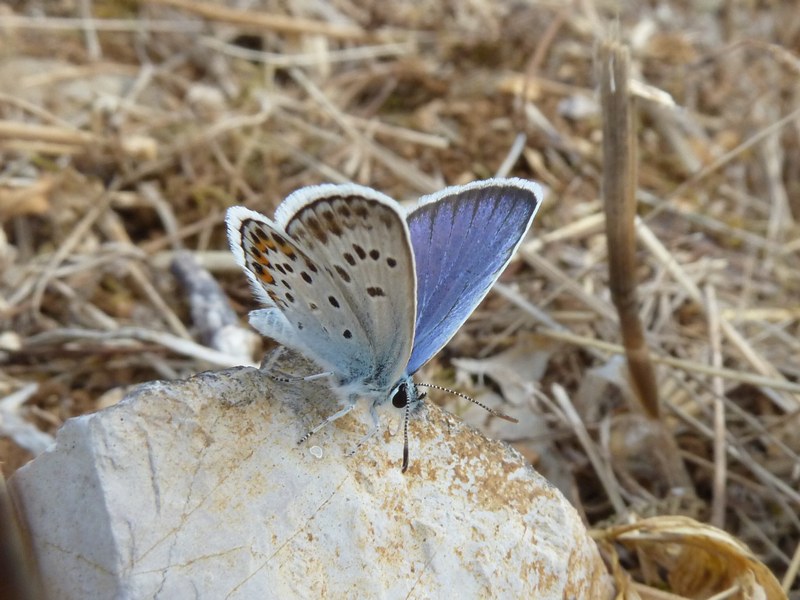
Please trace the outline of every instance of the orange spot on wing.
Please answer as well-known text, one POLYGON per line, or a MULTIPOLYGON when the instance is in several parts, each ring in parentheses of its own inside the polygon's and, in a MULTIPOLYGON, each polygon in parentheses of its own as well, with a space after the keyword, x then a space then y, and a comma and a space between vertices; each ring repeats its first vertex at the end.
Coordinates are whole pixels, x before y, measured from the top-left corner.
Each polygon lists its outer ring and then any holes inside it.
POLYGON ((269 267, 269 263, 265 258, 263 263, 260 259, 258 261, 249 265, 249 268, 256 276, 262 283, 273 284, 275 280, 272 275, 265 267, 269 267))

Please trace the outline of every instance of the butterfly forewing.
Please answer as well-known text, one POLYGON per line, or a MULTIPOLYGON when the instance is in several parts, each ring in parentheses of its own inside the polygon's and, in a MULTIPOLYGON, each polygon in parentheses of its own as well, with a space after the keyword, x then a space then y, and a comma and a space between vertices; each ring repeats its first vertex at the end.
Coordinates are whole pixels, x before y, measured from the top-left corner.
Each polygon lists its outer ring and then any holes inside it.
POLYGON ((447 343, 483 299, 506 266, 528 230, 541 201, 542 193, 538 185, 519 179, 496 179, 447 189, 421 200, 417 208, 407 216, 418 276, 417 287, 417 310, 414 347, 407 368, 408 374, 413 374, 447 343))
POLYGON ((349 325, 342 321, 332 327, 338 335, 331 336, 331 352, 349 352, 359 363, 349 368, 352 376, 362 378, 366 387, 378 391, 395 384, 404 371, 412 347, 416 292, 414 262, 407 228, 402 210, 394 201, 369 189, 356 186, 322 186, 303 191, 302 201, 287 199, 289 207, 296 202, 298 209, 289 214, 284 213, 286 232, 312 257, 325 257, 325 270, 332 280, 335 292, 322 299, 333 311, 348 315, 349 325), (346 336, 341 328, 346 326, 353 336, 346 336))

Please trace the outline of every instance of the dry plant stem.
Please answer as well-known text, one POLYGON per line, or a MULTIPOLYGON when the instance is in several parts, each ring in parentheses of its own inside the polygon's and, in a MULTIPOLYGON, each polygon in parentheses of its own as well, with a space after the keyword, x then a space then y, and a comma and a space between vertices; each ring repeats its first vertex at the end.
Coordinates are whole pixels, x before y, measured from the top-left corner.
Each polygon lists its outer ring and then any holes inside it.
POLYGON ((679 163, 682 174, 689 176, 702 168, 702 162, 695 151, 685 134, 679 119, 690 119, 688 113, 676 110, 674 106, 667 107, 657 102, 643 100, 640 105, 643 111, 653 122, 656 129, 670 147, 673 155, 679 163))
MULTIPOLYGON (((704 301, 702 292, 695 282, 687 275, 669 252, 646 225, 637 217, 636 228, 639 239, 665 267, 680 285, 684 288, 691 299, 708 314, 709 310, 704 301)), ((781 373, 767 360, 758 353, 739 331, 735 329, 731 323, 720 315, 719 322, 720 330, 753 368, 761 374, 774 380, 785 381, 790 384, 781 373)), ((772 385, 762 390, 774 403, 787 413, 797 410, 800 405, 800 396, 789 397, 777 394, 772 390, 783 389, 787 387, 772 385)), ((790 390, 797 394, 793 384, 790 390)))
MULTIPOLYGON (((92 209, 88 211, 81 221, 77 224, 72 233, 57 250, 33 288, 32 306, 34 311, 38 313, 48 283, 61 263, 69 256, 95 223, 108 208, 110 201, 110 194, 104 191, 99 197, 92 209)), ((112 184, 112 188, 117 187, 112 184)))
MULTIPOLYGON (((320 61, 320 53, 304 53, 288 54, 248 49, 225 42, 213 37, 206 37, 201 39, 199 43, 209 48, 232 57, 263 63, 271 66, 288 68, 293 67, 306 67, 318 65, 320 61)), ((362 46, 337 50, 327 50, 323 59, 329 62, 360 61, 366 61, 389 57, 393 57, 412 54, 415 48, 413 44, 408 42, 400 42, 374 45, 362 46)))
POLYGON ((159 185, 154 182, 144 182, 137 186, 138 195, 148 204, 151 205, 158 215, 168 237, 174 241, 174 249, 181 249, 182 245, 177 237, 177 232, 179 228, 179 224, 171 204, 162 194, 159 185))
MULTIPOLYGON (((763 237, 743 229, 722 222, 709 215, 691 212, 681 204, 670 203, 663 198, 657 197, 640 190, 638 198, 640 203, 649 205, 653 208, 644 219, 649 222, 662 211, 679 217, 698 227, 714 233, 719 233, 747 243, 755 248, 768 250, 774 253, 780 254, 785 245, 778 245, 763 237)), ((725 193, 730 187, 722 185, 719 189, 720 194, 725 193)))
POLYGON ((619 315, 621 332, 632 382, 640 403, 648 416, 654 419, 659 418, 659 400, 656 379, 638 312, 635 274, 636 270, 634 221, 636 206, 636 140, 633 128, 632 101, 629 91, 630 61, 628 50, 614 40, 603 43, 600 53, 601 73, 601 99, 603 110, 603 198, 606 217, 606 227, 609 256, 609 284, 612 298, 619 315))
MULTIPOLYGON (((744 153, 749 149, 785 126, 794 123, 800 115, 800 106, 790 113, 752 136, 698 172, 678 186, 665 200, 669 200, 680 197, 689 189, 739 156, 744 153)), ((667 201, 662 204, 667 206, 667 201)))
POLYGON ((92 11, 91 0, 80 0, 78 4, 79 10, 82 16, 83 25, 82 27, 86 44, 87 54, 92 61, 99 61, 102 57, 102 51, 96 30, 94 26, 95 19, 92 18, 92 11))
MULTIPOLYGON (((181 244, 183 239, 198 234, 211 226, 224 220, 224 211, 220 210, 213 210, 209 215, 192 224, 181 226, 174 234, 170 234, 162 238, 142 243, 140 247, 144 252, 151 253, 163 252, 166 247, 175 247, 181 244)), ((235 262, 226 262, 231 272, 237 272, 235 262)))
MULTIPOLYGON (((764 485, 776 492, 773 498, 791 518, 800 521, 795 515, 796 511, 787 504, 787 500, 800 506, 800 494, 780 478, 776 476, 763 466, 735 440, 728 439, 726 446, 729 457, 743 465, 764 485)), ((665 405, 680 419, 707 439, 713 439, 714 435, 711 429, 677 405, 673 404, 665 405)))
POLYGON ((183 339, 171 334, 137 327, 124 327, 110 332, 84 329, 68 328, 61 328, 34 335, 25 340, 25 346, 59 345, 78 340, 106 341, 127 343, 134 340, 160 345, 178 354, 206 362, 213 365, 227 368, 237 366, 257 366, 257 364, 244 364, 240 357, 233 357, 227 353, 222 353, 187 339, 183 339))
POLYGON ((637 598, 640 600, 688 600, 685 596, 674 594, 646 584, 635 582, 630 583, 631 593, 623 597, 628 598, 637 598))
POLYGON ((595 444, 577 412, 564 388, 555 383, 552 388, 553 396, 571 426, 594 468, 598 478, 601 482, 612 505, 617 515, 622 516, 627 515, 628 511, 624 501, 620 493, 619 486, 615 479, 613 471, 608 463, 601 458, 595 444))
MULTIPOLYGON (((193 21, 188 21, 184 19, 164 20, 118 19, 93 19, 92 27, 97 31, 127 32, 200 33, 204 31, 206 25, 193 21)), ((32 17, 3 14, 2 19, 2 26, 6 29, 30 29, 52 31, 71 31, 85 28, 87 19, 81 18, 57 17, 32 17)))
MULTIPOLYGON (((72 124, 49 111, 23 98, 18 98, 12 95, 0 91, 0 103, 18 108, 36 117, 53 125, 72 131, 77 131, 72 124)), ((13 121, 2 121, 2 123, 8 123, 16 132, 16 127, 26 124, 13 121)), ((6 21, 3 21, 4 26, 6 21)))
POLYGON ((450 142, 447 138, 440 135, 432 134, 386 123, 375 118, 367 119, 351 115, 345 115, 345 119, 354 126, 364 129, 373 128, 376 134, 394 138, 401 141, 440 149, 444 149, 450 147, 450 142))
MULTIPOLYGON (((572 333, 559 324, 553 325, 553 321, 549 316, 545 318, 542 311, 530 303, 521 295, 515 292, 505 285, 499 283, 494 286, 493 290, 499 293, 532 316, 535 321, 544 324, 547 328, 536 330, 541 335, 587 349, 593 349, 612 354, 624 354, 624 348, 620 345, 572 333)), ((673 357, 657 355, 653 357, 654 362, 665 365, 688 372, 720 377, 724 379, 771 389, 800 394, 800 384, 794 383, 782 378, 774 378, 722 367, 718 368, 694 361, 679 359, 673 357)))
POLYGON ((733 505, 733 511, 737 518, 741 519, 742 525, 753 531, 753 536, 763 544, 764 548, 759 550, 762 555, 769 554, 778 559, 785 564, 789 564, 790 560, 789 556, 784 552, 776 541, 754 521, 746 511, 742 510, 739 506, 733 505))
MULTIPOLYGON (((725 523, 727 466, 726 455, 726 428, 725 405, 723 397, 725 392, 722 379, 717 376, 712 379, 712 384, 715 395, 714 400, 714 418, 713 422, 714 436, 714 464, 713 491, 710 523, 716 527, 723 528, 725 523)), ((715 290, 710 284, 706 289, 706 301, 709 308, 709 331, 712 356, 711 364, 716 367, 722 367, 721 337, 719 328, 718 309, 715 290)))
POLYGON ((56 156, 71 156, 85 154, 86 148, 82 146, 35 141, 10 140, 0 141, 0 149, 12 153, 32 155, 37 154, 56 156))
MULTIPOLYGON (((728 471, 728 477, 730 481, 735 483, 748 491, 766 498, 774 492, 761 482, 757 482, 743 475, 739 474, 734 471, 728 471)), ((702 458, 688 451, 682 451, 681 454, 684 460, 697 466, 703 469, 713 473, 715 466, 713 462, 702 458)))
POLYGON ((518 133, 504 160, 495 173, 495 177, 500 178, 508 177, 511 170, 516 163, 523 151, 528 137, 523 133, 518 133))
POLYGON ((550 23, 539 41, 533 54, 526 66, 525 73, 526 81, 530 80, 539 74, 543 63, 559 32, 573 11, 573 6, 566 5, 561 9, 550 23))
POLYGON ((314 34, 339 39, 348 39, 352 40, 363 39, 367 37, 367 33, 360 27, 351 25, 340 25, 327 22, 252 11, 229 8, 208 2, 200 2, 193 0, 147 0, 146 3, 173 7, 188 11, 208 19, 235 25, 247 30, 259 32, 270 31, 285 34, 314 34))
MULTIPOLYGON (((191 340, 191 335, 181 320, 151 281, 149 275, 141 265, 134 263, 129 263, 127 269, 132 281, 149 301, 172 331, 177 335, 191 340)), ((100 225, 104 232, 109 238, 126 246, 134 248, 134 243, 128 235, 117 214, 112 211, 107 211, 99 220, 100 225)))
MULTIPOLYGON (((241 274, 241 268, 232 258, 230 250, 206 250, 204 251, 191 251, 193 261, 197 263, 199 267, 212 273, 241 274)), ((155 269, 169 269, 171 264, 182 251, 168 250, 157 252, 150 256, 149 261, 149 265, 155 269)))
POLYGON ((290 74, 295 81, 304 88, 311 98, 315 100, 357 146, 359 150, 372 157, 394 173, 405 180, 412 186, 422 193, 429 193, 441 187, 440 182, 434 179, 416 167, 412 162, 402 158, 369 140, 358 131, 350 123, 340 109, 336 107, 320 88, 312 82, 304 72, 296 68, 290 69, 290 74))
POLYGON ((110 331, 117 330, 119 326, 116 321, 93 304, 80 297, 73 288, 63 281, 55 277, 50 284, 52 290, 60 294, 73 304, 75 312, 91 324, 98 328, 110 331))
POLYGON ((781 585, 784 591, 788 592, 791 588, 798 575, 798 571, 800 571, 800 543, 795 547, 795 551, 790 564, 781 582, 781 585))
MULTIPOLYGON (((719 221, 710 216, 691 212, 680 205, 670 205, 662 198, 654 196, 642 190, 637 190, 637 200, 654 208, 644 220, 650 221, 655 213, 666 212, 686 220, 696 226, 710 231, 714 233, 719 233, 743 241, 756 248, 763 249, 778 255, 784 255, 794 251, 800 250, 800 241, 777 244, 763 237, 719 221)), ((605 216, 601 213, 593 213, 570 223, 558 229, 545 233, 527 242, 521 247, 521 251, 537 252, 546 246, 554 243, 588 236, 605 227, 605 216)), ((725 191, 725 186, 720 186, 720 192, 725 191)))
POLYGON ((565 272, 541 254, 528 252, 524 247, 521 251, 521 255, 538 273, 542 274, 559 285, 561 289, 567 292, 593 310, 601 317, 612 322, 617 319, 617 314, 609 303, 584 289, 576 279, 565 272))
POLYGON ((605 216, 601 213, 595 213, 569 223, 555 230, 538 235, 533 239, 524 243, 519 250, 523 259, 536 254, 549 244, 587 237, 599 231, 604 227, 605 221, 605 216))
POLYGON ((111 125, 115 128, 121 127, 135 110, 137 106, 137 102, 146 89, 151 85, 156 74, 156 68, 151 64, 148 63, 141 66, 135 81, 124 96, 121 97, 119 106, 110 120, 111 125))
POLYGON ((41 125, 14 121, 0 120, 0 141, 8 140, 46 142, 68 145, 74 145, 81 148, 91 145, 98 145, 103 142, 95 135, 72 128, 53 125, 41 125))

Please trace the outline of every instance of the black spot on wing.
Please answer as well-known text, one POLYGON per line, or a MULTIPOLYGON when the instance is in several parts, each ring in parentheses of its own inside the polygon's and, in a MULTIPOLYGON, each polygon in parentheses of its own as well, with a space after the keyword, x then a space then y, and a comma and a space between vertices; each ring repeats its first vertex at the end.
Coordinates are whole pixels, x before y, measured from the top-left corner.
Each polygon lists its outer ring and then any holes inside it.
POLYGON ((352 280, 348 272, 343 268, 339 265, 335 265, 334 267, 336 271, 342 280, 348 283, 352 280))

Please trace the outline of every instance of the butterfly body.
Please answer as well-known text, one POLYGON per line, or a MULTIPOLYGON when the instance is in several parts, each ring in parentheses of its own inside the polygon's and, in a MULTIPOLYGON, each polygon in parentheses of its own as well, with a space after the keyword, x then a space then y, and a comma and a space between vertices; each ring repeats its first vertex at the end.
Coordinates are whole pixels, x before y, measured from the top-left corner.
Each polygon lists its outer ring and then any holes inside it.
POLYGON ((295 191, 277 209, 273 220, 243 207, 230 207, 226 220, 231 249, 265 308, 251 312, 250 322, 260 333, 306 356, 328 373, 345 408, 335 416, 343 415, 360 398, 367 398, 377 425, 376 407, 388 402, 411 413, 421 405, 421 396, 411 376, 449 341, 496 281, 528 230, 542 198, 538 184, 518 179, 495 179, 449 188, 420 200, 415 208, 407 212, 398 202, 370 188, 353 184, 312 186, 295 191))

